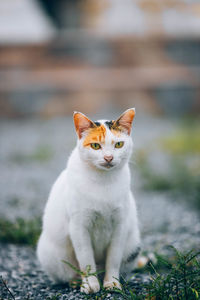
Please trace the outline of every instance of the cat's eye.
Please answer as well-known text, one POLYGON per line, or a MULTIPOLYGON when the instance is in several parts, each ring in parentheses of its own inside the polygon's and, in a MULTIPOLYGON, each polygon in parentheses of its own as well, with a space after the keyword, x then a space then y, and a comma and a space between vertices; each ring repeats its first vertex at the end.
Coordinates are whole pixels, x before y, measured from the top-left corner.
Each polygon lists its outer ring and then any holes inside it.
POLYGON ((124 142, 123 141, 119 141, 121 142, 117 142, 115 145, 115 148, 122 148, 124 144, 124 142))
POLYGON ((91 148, 95 150, 99 150, 101 147, 99 143, 91 143, 91 148))

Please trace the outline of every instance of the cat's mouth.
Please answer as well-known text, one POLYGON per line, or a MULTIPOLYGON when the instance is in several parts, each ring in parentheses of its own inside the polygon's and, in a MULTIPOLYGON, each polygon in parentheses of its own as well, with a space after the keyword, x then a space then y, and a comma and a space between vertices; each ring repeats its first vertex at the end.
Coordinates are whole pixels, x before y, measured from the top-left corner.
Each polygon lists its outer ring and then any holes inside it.
POLYGON ((108 169, 112 168, 114 165, 112 163, 108 162, 100 164, 102 166, 108 169))

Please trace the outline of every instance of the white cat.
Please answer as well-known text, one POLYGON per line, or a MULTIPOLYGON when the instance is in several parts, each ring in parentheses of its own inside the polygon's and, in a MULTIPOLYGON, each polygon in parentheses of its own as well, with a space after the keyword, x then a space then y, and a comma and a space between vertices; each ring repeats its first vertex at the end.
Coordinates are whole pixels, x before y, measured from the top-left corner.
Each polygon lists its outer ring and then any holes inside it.
MULTIPOLYGON (((104 287, 110 289, 114 287, 121 288, 118 278, 120 274, 129 272, 133 269, 140 246, 140 236, 138 226, 136 206, 130 188, 130 173, 128 163, 132 150, 131 128, 133 119, 135 115, 135 109, 128 109, 115 121, 104 121, 93 122, 80 112, 74 112, 74 121, 78 139, 77 145, 69 158, 67 167, 61 174, 53 185, 45 210, 43 220, 43 229, 38 243, 37 254, 42 267, 54 282, 68 282, 77 277, 76 271, 62 261, 67 261, 85 273, 89 265, 93 273, 98 269, 105 270, 104 287)), ((99 279, 92 275, 88 277, 83 275, 82 280, 81 291, 85 293, 94 293, 100 291, 99 279)))

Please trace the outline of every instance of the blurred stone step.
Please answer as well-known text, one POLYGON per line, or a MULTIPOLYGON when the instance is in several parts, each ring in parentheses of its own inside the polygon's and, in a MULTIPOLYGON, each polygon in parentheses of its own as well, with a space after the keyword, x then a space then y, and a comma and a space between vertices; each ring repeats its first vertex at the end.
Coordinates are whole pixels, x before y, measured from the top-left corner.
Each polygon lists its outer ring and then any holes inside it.
POLYGON ((156 38, 112 38, 108 39, 86 35, 78 36, 61 36, 49 43, 45 43, 36 45, 19 46, 15 45, 5 46, 0 46, 0 69, 31 68, 36 68, 40 69, 45 68, 53 68, 57 69, 67 67, 116 67, 121 67, 160 66, 158 67, 173 65, 173 64, 200 65, 200 39, 156 38))
POLYGON ((54 91, 52 92, 66 91, 70 92, 91 91, 122 91, 145 90, 157 88, 161 85, 166 85, 173 86, 179 84, 194 87, 198 87, 200 83, 200 68, 193 67, 189 68, 182 66, 175 66, 171 67, 128 68, 90 68, 62 69, 56 70, 52 69, 44 70, 14 70, 0 71, 0 92, 4 92, 13 93, 18 92, 39 91, 41 90, 49 92, 54 91))
POLYGON ((168 111, 169 104, 174 102, 183 103, 183 111, 199 111, 200 75, 200 43, 197 39, 159 38, 136 38, 130 37, 122 38, 109 38, 95 37, 88 35, 69 35, 58 38, 50 43, 25 46, 0 46, 0 116, 20 116, 39 115, 50 116, 68 114, 77 109, 93 112, 100 110, 108 101, 119 108, 131 106, 136 102, 138 106, 154 112, 168 111))

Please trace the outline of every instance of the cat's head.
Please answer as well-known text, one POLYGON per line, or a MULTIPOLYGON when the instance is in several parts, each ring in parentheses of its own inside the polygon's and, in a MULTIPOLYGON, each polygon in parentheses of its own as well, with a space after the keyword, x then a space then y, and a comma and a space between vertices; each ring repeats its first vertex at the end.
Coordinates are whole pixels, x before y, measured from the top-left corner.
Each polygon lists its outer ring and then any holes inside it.
POLYGON ((118 167, 122 167, 126 163, 130 156, 132 151, 132 140, 130 135, 131 131, 132 124, 135 114, 135 108, 127 109, 117 120, 110 121, 102 120, 95 122, 92 121, 87 117, 83 114, 79 112, 74 112, 74 121, 75 127, 78 137, 78 147, 80 154, 80 156, 85 162, 94 167, 101 170, 111 170, 118 167))

